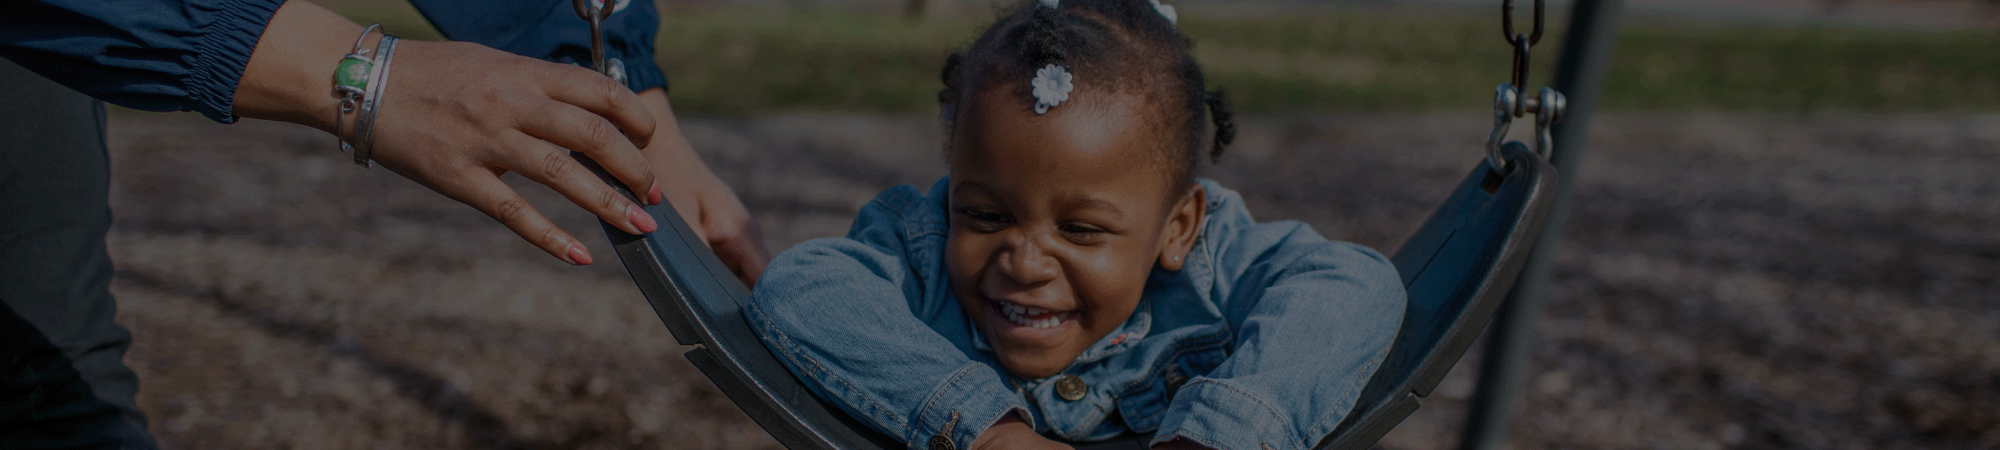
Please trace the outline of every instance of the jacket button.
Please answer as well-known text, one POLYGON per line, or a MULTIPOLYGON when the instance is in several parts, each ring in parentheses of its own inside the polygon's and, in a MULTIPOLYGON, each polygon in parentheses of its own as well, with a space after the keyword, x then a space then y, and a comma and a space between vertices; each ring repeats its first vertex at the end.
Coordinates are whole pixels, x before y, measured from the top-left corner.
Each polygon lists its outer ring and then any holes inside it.
POLYGON ((929 450, 955 450, 955 446, 950 438, 942 434, 932 436, 929 440, 929 450))
POLYGON ((1063 399, 1067 401, 1077 401, 1083 399, 1086 393, 1087 387, 1086 383, 1074 375, 1064 375, 1056 381, 1055 387, 1058 395, 1063 399))

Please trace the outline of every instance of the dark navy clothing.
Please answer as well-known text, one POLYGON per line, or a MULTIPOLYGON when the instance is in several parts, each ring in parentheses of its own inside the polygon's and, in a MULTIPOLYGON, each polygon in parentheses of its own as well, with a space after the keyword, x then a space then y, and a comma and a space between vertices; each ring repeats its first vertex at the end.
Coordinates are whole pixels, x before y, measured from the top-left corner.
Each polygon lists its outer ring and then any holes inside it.
POLYGON ((105 107, 101 102, 50 81, 12 63, 0 59, 0 449, 149 449, 154 446, 146 432, 145 418, 135 403, 137 377, 122 361, 133 336, 114 321, 116 306, 109 288, 113 272, 105 240, 111 221, 108 199, 110 173, 105 138, 105 107))
POLYGON ((219 122, 233 122, 232 100, 243 71, 260 35, 283 0, 133 0, 123 1, 7 0, 5 13, 0 13, 0 55, 77 91, 121 106, 150 111, 196 111, 219 122))
MULTIPOLYGON (((0 56, 82 93, 120 106, 149 111, 195 111, 219 122, 234 123, 233 97, 248 60, 265 28, 283 0, 125 0, 121 1, 7 0, 0 14, 0 56)), ((412 3, 449 39, 475 42, 518 54, 561 62, 589 65, 588 25, 574 13, 570 0, 505 1, 419 0, 412 3)), ((658 30, 657 10, 651 1, 629 1, 627 7, 606 20, 607 57, 623 61, 629 86, 636 91, 667 84, 653 57, 652 46, 658 30)))
MULTIPOLYGON (((591 65, 588 23, 576 15, 571 0, 511 1, 411 0, 412 4, 448 39, 478 43, 516 54, 587 67, 591 65)), ((607 59, 618 59, 623 62, 628 86, 635 92, 654 87, 664 87, 669 82, 654 60, 654 45, 659 26, 659 14, 653 1, 633 0, 624 7, 603 22, 607 59)))

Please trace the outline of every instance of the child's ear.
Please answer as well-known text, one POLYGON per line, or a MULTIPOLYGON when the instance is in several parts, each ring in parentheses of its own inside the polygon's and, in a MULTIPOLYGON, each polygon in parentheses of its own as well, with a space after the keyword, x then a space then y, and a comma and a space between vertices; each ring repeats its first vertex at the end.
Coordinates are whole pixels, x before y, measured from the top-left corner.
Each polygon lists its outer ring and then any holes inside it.
POLYGON ((1162 239, 1161 252, 1157 259, 1161 267, 1170 271, 1178 271, 1182 269, 1201 232, 1201 225, 1205 220, 1206 198, 1205 188, 1199 184, 1195 184, 1182 199, 1173 206, 1168 215, 1162 239))

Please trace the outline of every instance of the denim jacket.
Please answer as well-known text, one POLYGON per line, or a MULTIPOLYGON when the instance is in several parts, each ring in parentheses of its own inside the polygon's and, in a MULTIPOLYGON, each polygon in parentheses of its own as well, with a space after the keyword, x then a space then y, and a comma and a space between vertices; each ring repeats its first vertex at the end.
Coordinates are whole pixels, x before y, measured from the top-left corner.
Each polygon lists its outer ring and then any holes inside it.
POLYGON ((1043 379, 1019 379, 1004 372, 950 289, 943 262, 948 225, 946 180, 939 180, 926 195, 909 185, 888 189, 863 207, 846 237, 811 240, 783 252, 769 266, 753 292, 746 316, 765 343, 815 394, 869 425, 918 449, 939 435, 963 449, 1007 412, 1017 412, 1043 434, 1072 441, 1102 440, 1130 433, 1151 433, 1153 444, 1181 437, 1221 450, 1307 450, 1346 416, 1367 380, 1381 362, 1397 333, 1406 301, 1400 278, 1385 257, 1361 245, 1326 240, 1300 222, 1255 223, 1237 194, 1205 179, 1209 211, 1189 260, 1179 272, 1154 268, 1134 316, 1087 350, 1058 375, 1043 379), (1084 397, 1073 402, 1060 395, 1057 380, 1072 376, 1084 381, 1084 397))

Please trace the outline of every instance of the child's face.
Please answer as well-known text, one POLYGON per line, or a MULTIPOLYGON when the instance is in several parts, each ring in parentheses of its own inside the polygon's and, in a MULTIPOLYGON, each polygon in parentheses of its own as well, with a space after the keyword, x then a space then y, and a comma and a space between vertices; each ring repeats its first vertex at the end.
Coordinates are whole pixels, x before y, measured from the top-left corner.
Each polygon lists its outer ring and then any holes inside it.
POLYGON ((1173 135, 1144 121, 1143 100, 1136 97, 1101 94, 1086 102, 1077 97, 1040 116, 1012 95, 975 94, 954 131, 949 185, 950 229, 945 260, 950 281, 965 310, 988 339, 1002 365, 1017 376, 1039 379, 1060 372, 1087 348, 1124 323, 1136 309, 1151 269, 1157 264, 1176 271, 1195 238, 1206 196, 1198 187, 1185 194, 1170 191, 1158 149, 1173 135))

